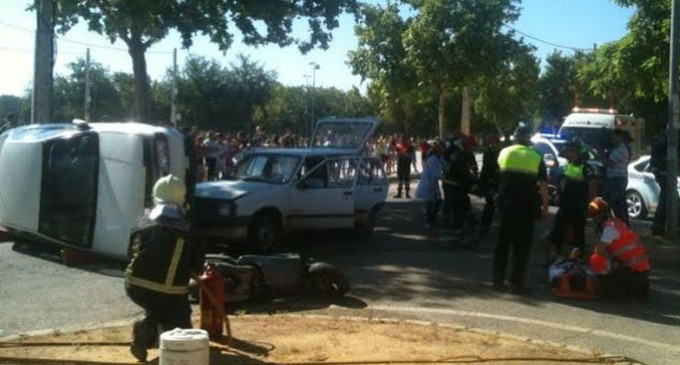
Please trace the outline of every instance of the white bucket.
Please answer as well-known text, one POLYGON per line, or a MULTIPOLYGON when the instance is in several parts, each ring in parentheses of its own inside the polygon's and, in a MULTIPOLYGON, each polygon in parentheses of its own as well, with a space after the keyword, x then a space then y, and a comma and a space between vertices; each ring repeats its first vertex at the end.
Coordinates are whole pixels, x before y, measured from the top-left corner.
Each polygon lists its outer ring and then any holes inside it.
POLYGON ((176 329, 162 333, 160 337, 160 348, 159 365, 209 365, 209 337, 207 332, 199 329, 184 329, 176 328, 176 329))

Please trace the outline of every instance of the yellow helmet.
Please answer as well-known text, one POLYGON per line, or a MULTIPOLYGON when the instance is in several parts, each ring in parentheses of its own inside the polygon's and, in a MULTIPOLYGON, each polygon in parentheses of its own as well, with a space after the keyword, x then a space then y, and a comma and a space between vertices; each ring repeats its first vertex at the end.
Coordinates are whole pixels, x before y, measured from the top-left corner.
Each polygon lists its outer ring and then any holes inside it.
POLYGON ((161 177, 155 184, 153 190, 153 195, 157 204, 166 204, 183 205, 185 200, 186 188, 182 180, 172 175, 161 177))

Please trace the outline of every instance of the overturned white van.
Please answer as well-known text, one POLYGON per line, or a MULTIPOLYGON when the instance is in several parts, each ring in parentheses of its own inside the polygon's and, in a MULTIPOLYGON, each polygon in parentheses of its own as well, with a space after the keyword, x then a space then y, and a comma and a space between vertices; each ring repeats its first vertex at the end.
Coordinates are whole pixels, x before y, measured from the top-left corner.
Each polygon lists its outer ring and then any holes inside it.
POLYGON ((159 177, 171 173, 185 180, 189 188, 194 186, 191 162, 191 141, 176 129, 135 123, 78 123, 33 125, 14 129, 0 135, 0 224, 6 228, 14 240, 71 247, 119 259, 128 258, 130 230, 152 204, 152 186, 159 177))

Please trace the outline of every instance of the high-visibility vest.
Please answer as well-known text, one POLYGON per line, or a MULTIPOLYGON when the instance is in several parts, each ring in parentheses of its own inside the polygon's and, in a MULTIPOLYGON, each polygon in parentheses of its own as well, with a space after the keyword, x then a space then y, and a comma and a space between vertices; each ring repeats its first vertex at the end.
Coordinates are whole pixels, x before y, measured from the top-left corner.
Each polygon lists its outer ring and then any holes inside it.
POLYGON ((583 165, 579 165, 571 163, 568 163, 565 169, 565 177, 570 180, 578 181, 582 181, 585 179, 583 171, 583 165))
POLYGON ((647 272, 650 268, 647 252, 643 245, 639 243, 637 235, 625 225, 622 221, 617 218, 613 218, 605 222, 605 227, 611 227, 618 230, 620 234, 620 238, 615 240, 606 246, 605 250, 616 261, 627 266, 635 273, 647 272))
POLYGON ((518 144, 516 144, 505 148, 499 152, 498 162, 501 172, 515 172, 534 176, 538 175, 539 167, 543 157, 534 149, 530 147, 518 144))

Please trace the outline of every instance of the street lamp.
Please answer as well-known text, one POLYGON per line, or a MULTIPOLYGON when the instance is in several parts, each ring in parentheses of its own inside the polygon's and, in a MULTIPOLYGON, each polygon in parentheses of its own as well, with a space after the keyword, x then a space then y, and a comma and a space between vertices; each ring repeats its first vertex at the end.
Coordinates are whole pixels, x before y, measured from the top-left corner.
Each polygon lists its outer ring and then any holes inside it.
POLYGON ((314 133, 315 115, 315 101, 314 97, 315 91, 315 74, 316 70, 320 69, 320 66, 315 62, 310 62, 309 64, 312 68, 312 84, 311 105, 311 131, 310 135, 312 139, 313 138, 312 134, 314 133))

